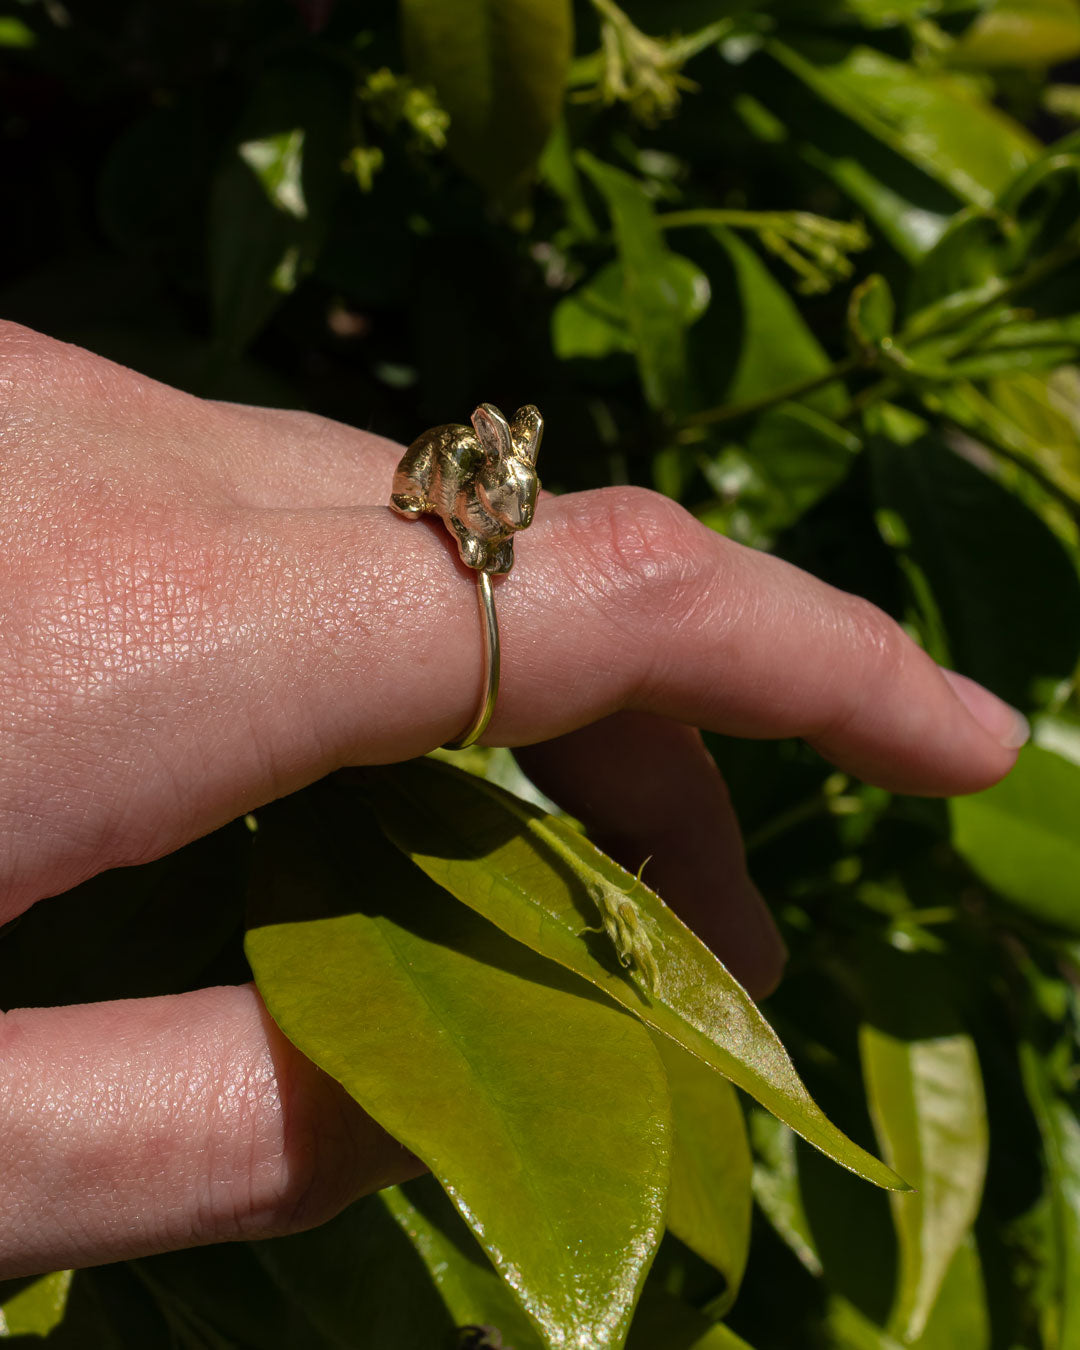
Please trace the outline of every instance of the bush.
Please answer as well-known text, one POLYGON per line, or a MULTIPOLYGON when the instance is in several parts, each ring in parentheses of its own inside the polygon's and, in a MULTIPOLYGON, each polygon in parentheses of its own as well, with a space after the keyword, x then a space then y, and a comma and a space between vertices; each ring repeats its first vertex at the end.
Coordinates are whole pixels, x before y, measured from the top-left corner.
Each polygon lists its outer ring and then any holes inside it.
POLYGON ((59 1346, 445 1347, 738 1347, 1071 1347, 1080 1344, 1080 1123, 1077 1119, 1080 720, 1074 681, 1080 644, 1080 133, 1080 97, 1060 64, 1080 54, 1076 0, 773 0, 636 0, 402 0, 400 5, 321 0, 63 6, 43 0, 0 16, 5 177, 2 312, 203 395, 311 409, 406 439, 483 401, 539 403, 549 420, 543 479, 559 491, 618 481, 659 487, 713 528, 779 554, 891 611, 930 652, 1034 715, 1034 744, 997 789, 948 804, 896 797, 839 776, 802 745, 711 741, 791 953, 790 974, 763 1014, 652 893, 543 805, 506 752, 469 751, 321 783, 148 867, 107 874, 27 915, 0 945, 5 1007, 173 992, 249 973, 284 1031, 430 1166, 431 1177, 372 1197, 301 1237, 182 1253, 0 1287, 0 1335, 46 1335, 59 1346))

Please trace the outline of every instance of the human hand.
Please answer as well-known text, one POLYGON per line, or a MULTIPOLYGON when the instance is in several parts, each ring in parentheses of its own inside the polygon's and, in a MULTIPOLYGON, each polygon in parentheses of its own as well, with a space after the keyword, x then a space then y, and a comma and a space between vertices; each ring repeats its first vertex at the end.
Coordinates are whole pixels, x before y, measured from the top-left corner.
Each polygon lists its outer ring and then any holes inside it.
MULTIPOLYGON (((4 631, 0 654, 0 922, 104 869, 147 861, 342 765, 387 762, 422 754, 458 733, 475 709, 482 660, 472 581, 442 527, 402 522, 385 505, 400 446, 312 416, 205 403, 12 325, 0 325, 0 442, 5 448, 6 493, 0 507, 4 631)), ((884 614, 773 559, 719 538, 667 500, 639 489, 611 489, 543 500, 499 595, 504 677, 488 741, 518 746, 529 773, 633 867, 651 853, 650 881, 755 991, 776 983, 783 951, 748 877, 724 787, 691 726, 748 736, 803 736, 844 770, 901 792, 954 793, 985 787, 1009 770, 1024 732, 1020 716, 968 680, 943 674, 884 614)), ((251 987, 76 1008, 19 1010, 0 1018, 0 1277, 107 1261, 200 1243, 290 1231, 321 1221, 357 1195, 410 1174, 417 1164, 276 1031, 251 987)))

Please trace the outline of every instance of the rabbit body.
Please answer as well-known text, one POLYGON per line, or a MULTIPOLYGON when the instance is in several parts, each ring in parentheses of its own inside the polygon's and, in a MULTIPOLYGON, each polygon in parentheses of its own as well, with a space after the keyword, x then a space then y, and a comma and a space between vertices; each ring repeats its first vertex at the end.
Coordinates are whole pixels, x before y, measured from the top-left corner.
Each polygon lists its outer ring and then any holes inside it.
POLYGON ((472 428, 457 424, 439 426, 423 433, 405 451, 393 479, 391 508, 411 520, 429 512, 439 516, 456 537, 462 562, 473 568, 495 574, 508 573, 513 565, 513 533, 531 524, 540 483, 534 466, 544 423, 537 409, 531 405, 518 411, 511 425, 493 405, 483 404, 473 413, 472 428))

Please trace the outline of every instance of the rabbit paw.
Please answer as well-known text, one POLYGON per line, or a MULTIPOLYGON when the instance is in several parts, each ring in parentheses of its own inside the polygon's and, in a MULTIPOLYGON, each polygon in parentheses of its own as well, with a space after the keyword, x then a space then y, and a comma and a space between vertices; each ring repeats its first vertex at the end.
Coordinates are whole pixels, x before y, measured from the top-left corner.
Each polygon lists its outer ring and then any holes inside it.
POLYGON ((416 519, 424 512, 425 504, 422 498, 412 495, 395 493, 391 497, 391 507, 399 514, 410 519, 416 519))

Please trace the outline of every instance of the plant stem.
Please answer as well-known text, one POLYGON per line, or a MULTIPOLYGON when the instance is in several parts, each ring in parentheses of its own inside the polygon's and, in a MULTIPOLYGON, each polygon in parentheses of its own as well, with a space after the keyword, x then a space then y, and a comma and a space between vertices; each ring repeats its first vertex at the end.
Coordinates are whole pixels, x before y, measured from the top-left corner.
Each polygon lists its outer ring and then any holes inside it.
POLYGON ((782 402, 803 397, 837 380, 845 378, 860 368, 862 362, 860 357, 852 356, 837 362, 827 370, 819 374, 793 383, 739 404, 723 405, 690 414, 682 420, 681 427, 690 428, 732 421, 751 415, 782 402))

